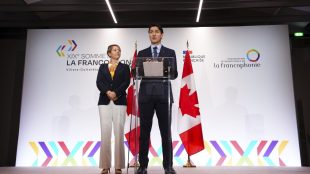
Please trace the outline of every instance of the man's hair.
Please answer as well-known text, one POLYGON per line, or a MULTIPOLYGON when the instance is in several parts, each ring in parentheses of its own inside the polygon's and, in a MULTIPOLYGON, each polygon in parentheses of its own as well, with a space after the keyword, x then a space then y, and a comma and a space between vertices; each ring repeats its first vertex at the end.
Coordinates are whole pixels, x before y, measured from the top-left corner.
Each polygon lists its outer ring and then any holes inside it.
POLYGON ((159 32, 164 33, 163 30, 162 26, 158 24, 150 24, 149 27, 148 32, 150 32, 150 30, 152 27, 156 27, 161 31, 159 32))
POLYGON ((118 47, 120 50, 120 46, 116 44, 112 44, 108 46, 107 51, 107 56, 109 52, 110 54, 114 46, 118 47))

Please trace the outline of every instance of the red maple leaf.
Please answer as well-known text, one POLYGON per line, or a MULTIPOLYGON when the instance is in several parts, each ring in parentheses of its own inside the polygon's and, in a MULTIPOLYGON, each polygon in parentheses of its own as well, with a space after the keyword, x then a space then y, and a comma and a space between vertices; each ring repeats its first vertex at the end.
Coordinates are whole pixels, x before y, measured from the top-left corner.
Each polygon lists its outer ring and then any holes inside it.
POLYGON ((187 114, 195 118, 200 115, 199 108, 195 106, 198 102, 197 92, 196 91, 190 95, 189 96, 190 90, 186 84, 182 89, 181 87, 180 94, 179 107, 180 107, 182 114, 182 115, 187 114))

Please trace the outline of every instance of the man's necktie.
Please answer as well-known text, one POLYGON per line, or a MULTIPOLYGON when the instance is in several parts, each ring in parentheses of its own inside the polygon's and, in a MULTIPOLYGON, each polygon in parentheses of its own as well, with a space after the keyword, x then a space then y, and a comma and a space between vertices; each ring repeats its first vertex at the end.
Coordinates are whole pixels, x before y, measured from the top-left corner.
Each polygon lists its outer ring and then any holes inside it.
POLYGON ((154 57, 158 57, 157 48, 158 47, 153 47, 153 53, 154 57))

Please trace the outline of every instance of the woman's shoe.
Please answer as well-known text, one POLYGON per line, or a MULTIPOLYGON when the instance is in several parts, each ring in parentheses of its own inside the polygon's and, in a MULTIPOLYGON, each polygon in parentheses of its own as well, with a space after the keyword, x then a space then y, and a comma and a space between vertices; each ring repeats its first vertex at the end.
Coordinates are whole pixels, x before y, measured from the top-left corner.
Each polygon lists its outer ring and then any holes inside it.
POLYGON ((110 169, 102 169, 101 174, 106 174, 110 173, 110 169))
POLYGON ((120 169, 115 169, 115 174, 122 174, 122 170, 120 169))

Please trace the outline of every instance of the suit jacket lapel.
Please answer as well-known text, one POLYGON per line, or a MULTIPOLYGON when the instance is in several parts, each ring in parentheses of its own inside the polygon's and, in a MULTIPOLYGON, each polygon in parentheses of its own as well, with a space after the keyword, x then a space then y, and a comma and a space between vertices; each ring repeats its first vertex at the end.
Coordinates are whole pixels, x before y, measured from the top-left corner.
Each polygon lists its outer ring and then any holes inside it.
POLYGON ((165 53, 165 47, 163 45, 160 50, 159 56, 157 57, 164 57, 165 53))
POLYGON ((148 49, 146 57, 153 57, 152 54, 151 45, 148 49))
POLYGON ((104 69, 107 74, 109 80, 112 81, 112 79, 111 75, 109 71, 108 64, 104 64, 104 69))
POLYGON ((118 75, 122 68, 121 66, 123 65, 119 62, 119 64, 118 64, 114 73, 114 77, 113 80, 117 80, 115 79, 118 78, 118 75))

